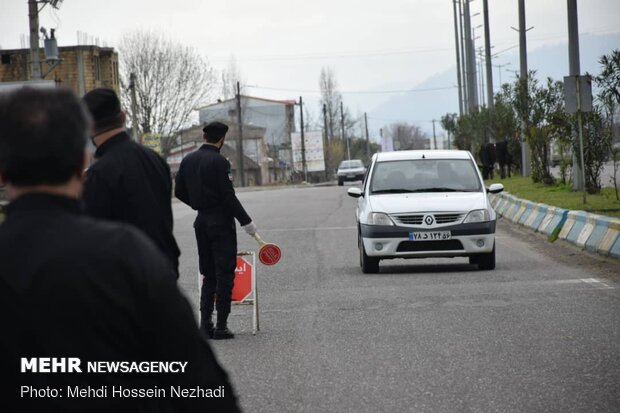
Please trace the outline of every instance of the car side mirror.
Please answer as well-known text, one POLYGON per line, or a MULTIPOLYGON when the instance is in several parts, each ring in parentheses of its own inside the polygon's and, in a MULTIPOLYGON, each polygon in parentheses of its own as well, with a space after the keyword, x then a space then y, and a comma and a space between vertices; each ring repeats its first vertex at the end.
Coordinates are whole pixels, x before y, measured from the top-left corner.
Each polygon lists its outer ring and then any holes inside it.
POLYGON ((494 194, 502 192, 504 189, 504 188, 503 184, 495 183, 493 184, 492 184, 487 188, 487 192, 489 193, 493 193, 494 194))
POLYGON ((347 192, 348 195, 355 198, 359 198, 363 196, 363 192, 360 188, 354 187, 350 188, 349 188, 347 192))

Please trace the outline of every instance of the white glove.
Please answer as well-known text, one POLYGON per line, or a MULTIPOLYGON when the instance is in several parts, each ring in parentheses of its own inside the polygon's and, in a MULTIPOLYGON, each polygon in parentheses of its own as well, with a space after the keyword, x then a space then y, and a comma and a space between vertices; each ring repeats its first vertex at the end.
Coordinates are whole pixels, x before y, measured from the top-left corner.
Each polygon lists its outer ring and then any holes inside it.
POLYGON ((243 228, 247 234, 253 237, 256 233, 257 229, 257 227, 252 220, 250 223, 244 226, 243 227, 243 228))

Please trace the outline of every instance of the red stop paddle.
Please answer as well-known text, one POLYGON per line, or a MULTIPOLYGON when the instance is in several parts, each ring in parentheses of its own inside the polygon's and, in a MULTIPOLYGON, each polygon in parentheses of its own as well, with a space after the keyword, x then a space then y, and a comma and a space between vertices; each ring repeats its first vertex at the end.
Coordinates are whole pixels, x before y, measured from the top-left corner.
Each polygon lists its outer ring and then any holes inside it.
POLYGON ((261 237, 256 233, 254 237, 260 246, 259 254, 258 252, 260 262, 265 265, 273 265, 277 264, 280 260, 281 256, 281 250, 276 244, 264 242, 261 237))

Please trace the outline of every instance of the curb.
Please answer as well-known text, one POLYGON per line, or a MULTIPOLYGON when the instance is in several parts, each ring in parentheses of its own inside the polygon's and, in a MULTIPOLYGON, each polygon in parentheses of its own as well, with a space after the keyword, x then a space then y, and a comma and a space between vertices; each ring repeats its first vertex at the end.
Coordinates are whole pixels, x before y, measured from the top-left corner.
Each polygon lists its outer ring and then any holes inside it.
POLYGON ((583 211, 571 211, 561 208, 555 207, 518 198, 506 192, 498 194, 489 194, 490 202, 497 214, 515 223, 547 235, 552 242, 559 238, 588 251, 620 259, 620 219, 604 216, 583 211))

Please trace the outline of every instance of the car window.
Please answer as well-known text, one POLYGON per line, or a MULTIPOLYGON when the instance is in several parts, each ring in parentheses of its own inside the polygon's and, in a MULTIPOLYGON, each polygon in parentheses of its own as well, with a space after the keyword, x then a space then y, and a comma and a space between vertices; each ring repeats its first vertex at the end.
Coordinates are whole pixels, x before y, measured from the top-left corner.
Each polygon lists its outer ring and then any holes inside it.
POLYGON ((363 164, 361 160, 344 160, 346 161, 342 161, 339 167, 339 168, 346 169, 359 168, 363 168, 363 164))
POLYGON ((482 188, 475 166, 471 160, 467 159, 419 159, 417 160, 404 160, 384 162, 377 162, 373 170, 370 186, 370 193, 428 192, 480 192, 482 188))

